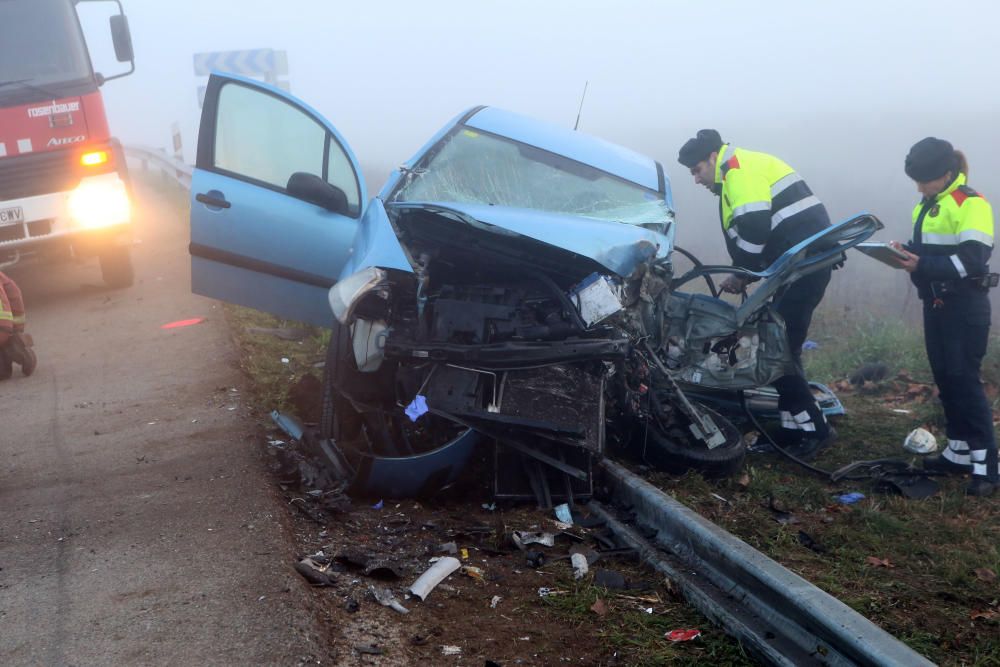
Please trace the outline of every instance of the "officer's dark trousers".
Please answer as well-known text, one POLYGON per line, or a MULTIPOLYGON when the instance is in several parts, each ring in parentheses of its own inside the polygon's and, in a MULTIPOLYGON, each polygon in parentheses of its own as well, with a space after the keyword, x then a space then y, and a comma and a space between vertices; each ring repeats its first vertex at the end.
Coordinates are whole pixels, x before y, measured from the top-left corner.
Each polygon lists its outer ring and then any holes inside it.
POLYGON ((802 345, 806 340, 813 313, 821 301, 831 278, 831 269, 826 269, 800 279, 788 287, 777 300, 775 308, 785 321, 788 339, 797 370, 795 374, 782 377, 773 383, 779 394, 779 409, 782 413, 782 424, 787 428, 798 428, 807 436, 823 439, 829 432, 829 427, 821 410, 817 404, 807 383, 801 361, 802 345))
POLYGON ((954 294, 943 295, 943 304, 936 308, 930 299, 924 301, 924 327, 926 351, 944 410, 949 445, 942 455, 955 463, 970 465, 972 474, 996 481, 1000 473, 990 405, 980 379, 981 363, 987 348, 991 311, 987 292, 967 290, 954 294))

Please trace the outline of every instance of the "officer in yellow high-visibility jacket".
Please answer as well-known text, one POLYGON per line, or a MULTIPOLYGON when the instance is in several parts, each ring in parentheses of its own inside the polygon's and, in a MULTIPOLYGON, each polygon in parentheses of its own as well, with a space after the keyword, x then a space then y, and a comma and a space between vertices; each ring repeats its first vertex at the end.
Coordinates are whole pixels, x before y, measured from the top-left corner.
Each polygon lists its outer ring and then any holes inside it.
MULTIPOLYGON (((738 148, 724 142, 716 130, 701 130, 681 148, 678 161, 689 168, 696 181, 720 197, 720 217, 725 241, 734 265, 755 271, 766 268, 791 247, 830 226, 830 219, 824 206, 801 177, 787 164, 774 156, 738 148)), ((832 442, 836 435, 811 392, 801 365, 801 350, 807 336, 813 312, 820 302, 831 277, 830 268, 800 278, 775 299, 775 308, 785 320, 789 343, 798 373, 780 378, 773 383, 779 394, 779 408, 783 428, 792 443, 791 452, 807 460, 832 442)), ((724 291, 739 293, 745 289, 748 280, 734 274, 720 285, 724 291)))
POLYGON ((913 210, 913 239, 905 246, 895 245, 908 256, 900 265, 908 271, 922 301, 926 351, 945 412, 948 446, 940 456, 923 461, 927 469, 972 474, 967 493, 982 497, 992 494, 1000 484, 1000 472, 991 409, 980 380, 980 367, 987 348, 991 318, 988 290, 991 282, 988 264, 993 245, 994 227, 992 210, 988 201, 967 185, 968 165, 964 155, 945 140, 929 137, 913 145, 905 161, 905 171, 917 184, 917 188, 923 197, 913 210))

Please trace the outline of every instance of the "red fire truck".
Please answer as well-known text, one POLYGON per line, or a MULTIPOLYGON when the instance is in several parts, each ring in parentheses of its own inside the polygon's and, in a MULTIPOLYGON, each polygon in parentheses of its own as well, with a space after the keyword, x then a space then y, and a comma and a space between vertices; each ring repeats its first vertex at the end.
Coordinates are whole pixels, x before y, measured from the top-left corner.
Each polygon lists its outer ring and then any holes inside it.
POLYGON ((112 287, 127 287, 134 281, 130 254, 132 216, 128 175, 121 145, 111 136, 100 89, 106 81, 133 73, 134 59, 128 23, 119 0, 0 0, 0 269, 24 259, 72 253, 76 257, 98 256, 104 281, 112 287), (94 71, 79 13, 82 5, 96 2, 112 3, 116 12, 110 16, 110 31, 116 59, 129 70, 106 75, 94 71))

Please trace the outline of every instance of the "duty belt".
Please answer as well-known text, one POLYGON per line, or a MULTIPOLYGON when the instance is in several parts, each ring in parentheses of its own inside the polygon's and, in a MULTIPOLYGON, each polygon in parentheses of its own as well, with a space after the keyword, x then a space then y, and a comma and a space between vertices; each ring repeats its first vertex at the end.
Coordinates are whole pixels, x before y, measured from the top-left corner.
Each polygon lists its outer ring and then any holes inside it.
POLYGON ((997 287, 1000 282, 1000 273, 989 273, 985 275, 941 281, 933 281, 928 284, 933 298, 933 307, 938 308, 944 305, 943 298, 949 294, 954 294, 963 290, 987 291, 991 288, 997 287))

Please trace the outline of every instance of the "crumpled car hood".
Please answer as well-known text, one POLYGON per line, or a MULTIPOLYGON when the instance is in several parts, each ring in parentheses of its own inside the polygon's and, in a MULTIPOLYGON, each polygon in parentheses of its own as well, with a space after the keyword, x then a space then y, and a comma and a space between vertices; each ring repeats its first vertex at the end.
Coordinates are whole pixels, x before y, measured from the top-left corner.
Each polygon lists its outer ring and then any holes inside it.
POLYGON ((467 203, 395 202, 384 204, 388 213, 422 210, 455 220, 456 224, 467 224, 481 230, 507 236, 523 236, 591 259, 611 272, 623 277, 629 276, 638 265, 653 258, 666 259, 671 254, 673 243, 673 221, 666 221, 664 233, 636 225, 536 210, 467 203))

